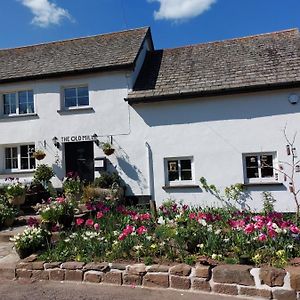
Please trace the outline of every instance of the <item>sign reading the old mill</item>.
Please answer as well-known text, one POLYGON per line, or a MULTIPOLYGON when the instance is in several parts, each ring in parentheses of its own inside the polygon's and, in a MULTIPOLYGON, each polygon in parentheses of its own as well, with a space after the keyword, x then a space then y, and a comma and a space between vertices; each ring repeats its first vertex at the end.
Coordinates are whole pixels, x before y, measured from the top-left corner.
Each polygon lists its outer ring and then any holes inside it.
POLYGON ((98 138, 96 136, 88 135, 77 135, 73 136, 67 136, 61 137, 61 141, 62 143, 77 142, 79 142, 94 141, 98 138))

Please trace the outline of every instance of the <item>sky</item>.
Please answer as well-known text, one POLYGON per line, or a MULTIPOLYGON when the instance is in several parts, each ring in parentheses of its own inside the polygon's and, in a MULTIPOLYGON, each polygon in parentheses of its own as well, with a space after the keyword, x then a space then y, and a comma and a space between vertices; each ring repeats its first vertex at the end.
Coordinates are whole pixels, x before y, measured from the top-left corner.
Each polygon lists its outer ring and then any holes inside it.
POLYGON ((147 26, 151 27, 154 44, 156 49, 169 48, 192 44, 226 39, 293 28, 300 28, 300 0, 0 0, 0 48, 7 48, 73 38, 117 31, 147 26))

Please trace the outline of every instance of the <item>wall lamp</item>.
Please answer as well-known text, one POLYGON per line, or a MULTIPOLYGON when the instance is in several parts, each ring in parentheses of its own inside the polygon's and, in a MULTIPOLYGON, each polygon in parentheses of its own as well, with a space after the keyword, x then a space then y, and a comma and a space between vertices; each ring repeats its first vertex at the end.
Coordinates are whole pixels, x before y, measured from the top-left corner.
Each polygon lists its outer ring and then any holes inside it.
POLYGON ((93 140, 98 147, 100 145, 100 141, 98 140, 98 136, 95 132, 92 136, 93 140))
POLYGON ((53 143, 56 148, 60 149, 60 144, 57 137, 56 136, 52 138, 53 143))

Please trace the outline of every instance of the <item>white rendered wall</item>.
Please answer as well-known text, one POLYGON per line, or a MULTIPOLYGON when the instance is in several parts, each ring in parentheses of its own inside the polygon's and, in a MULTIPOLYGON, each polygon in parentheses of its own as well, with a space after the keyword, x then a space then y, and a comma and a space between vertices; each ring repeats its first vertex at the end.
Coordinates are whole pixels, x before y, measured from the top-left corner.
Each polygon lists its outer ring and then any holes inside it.
MULTIPOLYGON (((4 148, 8 145, 35 143, 37 148, 42 148, 45 140, 47 157, 42 162, 52 165, 57 175, 53 182, 58 188, 65 173, 63 147, 59 150, 53 146, 52 137, 57 137, 77 135, 91 135, 95 133, 100 136, 100 141, 107 141, 107 136, 113 135, 113 144, 116 149, 115 154, 109 157, 109 170, 116 169, 128 185, 127 194, 149 195, 149 171, 147 143, 151 146, 153 163, 150 167, 154 173, 154 197, 158 204, 169 197, 195 205, 220 205, 218 201, 200 189, 180 189, 164 190, 165 180, 164 157, 194 156, 195 184, 199 184, 199 179, 202 175, 222 190, 224 186, 244 181, 242 154, 252 152, 276 151, 279 160, 286 160, 285 143, 282 131, 286 124, 290 136, 300 128, 300 104, 292 105, 287 100, 289 94, 294 93, 300 94, 300 90, 290 90, 205 98, 189 100, 161 102, 150 104, 141 104, 130 106, 124 101, 132 84, 125 73, 116 72, 85 76, 26 82, 15 84, 1 84, 0 93, 33 88, 37 117, 0 118, 0 179, 11 175, 4 171, 4 148), (69 113, 58 112, 61 108, 61 92, 64 86, 88 84, 90 94, 90 105, 93 110, 69 113)), ((261 191, 271 191, 277 200, 276 208, 285 211, 294 210, 294 205, 291 196, 286 189, 285 185, 271 186, 259 186, 248 188, 252 198, 246 203, 257 210, 262 207, 261 191)), ((32 178, 33 172, 12 174, 12 176, 23 178, 32 178)), ((95 157, 103 155, 103 151, 94 144, 95 157)), ((300 135, 296 143, 300 153, 300 135)), ((283 179, 280 175, 279 182, 283 179)))
MULTIPOLYGON (((128 104, 124 101, 128 91, 128 81, 124 73, 117 72, 86 76, 79 76, 71 78, 67 78, 1 85, 0 88, 0 93, 13 91, 33 89, 34 93, 35 109, 37 116, 26 116, 10 118, 0 118, 0 169, 1 173, 0 178, 4 178, 9 175, 4 169, 4 150, 5 146, 10 145, 35 143, 36 147, 43 149, 46 153, 46 157, 42 162, 53 166, 57 174, 54 184, 58 186, 65 173, 64 166, 63 146, 59 151, 53 144, 52 139, 55 135, 59 140, 64 136, 83 135, 92 135, 95 133, 100 136, 99 140, 104 142, 108 140, 107 135, 129 134, 128 104), (90 110, 66 112, 61 112, 62 92, 65 86, 88 85, 89 90, 90 110), (47 146, 44 149, 44 140, 47 146)), ((17 177, 32 177, 32 172, 27 173, 18 173, 10 175, 17 177)), ((103 156, 102 150, 95 145, 95 156, 103 156)))
MULTIPOLYGON (((200 189, 163 189, 165 182, 164 157, 194 156, 195 183, 199 185, 199 178, 203 176, 222 190, 227 186, 236 183, 244 183, 242 153, 276 151, 278 160, 287 160, 286 149, 286 144, 283 133, 283 129, 287 124, 287 131, 290 138, 300 127, 300 103, 291 106, 287 98, 292 92, 300 94, 300 90, 288 91, 264 92, 253 94, 245 94, 230 96, 214 97, 191 100, 173 101, 134 105, 135 112, 132 124, 133 134, 141 135, 151 146, 153 154, 153 165, 155 185, 155 199, 159 205, 164 199, 171 198, 184 201, 193 205, 220 205, 216 199, 200 189), (145 132, 141 129, 142 125, 149 129, 145 132), (135 132, 137 127, 139 131, 135 132)), ((283 211, 289 211, 295 209, 291 194, 287 190, 288 182, 283 182, 283 176, 279 176, 279 181, 285 185, 248 187, 247 191, 251 194, 246 204, 255 209, 262 209, 262 203, 261 192, 270 191, 277 200, 276 208, 283 211)), ((300 135, 296 141, 296 146, 300 152, 300 135)), ((300 172, 296 175, 300 178, 300 172)))

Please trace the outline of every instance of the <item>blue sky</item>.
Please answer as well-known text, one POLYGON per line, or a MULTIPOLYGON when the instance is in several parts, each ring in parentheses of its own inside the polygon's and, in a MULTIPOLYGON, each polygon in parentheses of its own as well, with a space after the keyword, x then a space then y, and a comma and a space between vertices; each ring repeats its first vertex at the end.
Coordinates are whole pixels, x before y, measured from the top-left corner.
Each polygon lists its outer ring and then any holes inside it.
POLYGON ((0 0, 0 7, 1 14, 0 23, 0 48, 7 48, 44 42, 97 34, 145 26, 151 26, 156 49, 167 48, 210 41, 280 30, 296 27, 300 28, 300 0, 0 0))

